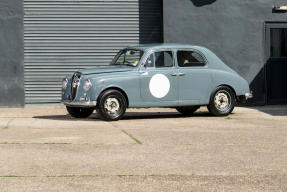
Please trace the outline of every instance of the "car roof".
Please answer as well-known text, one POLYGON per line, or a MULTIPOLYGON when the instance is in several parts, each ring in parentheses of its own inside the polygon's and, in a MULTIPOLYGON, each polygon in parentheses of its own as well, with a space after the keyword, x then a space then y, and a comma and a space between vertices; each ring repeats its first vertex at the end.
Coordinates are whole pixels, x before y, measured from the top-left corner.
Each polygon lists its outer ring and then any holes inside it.
POLYGON ((216 56, 213 52, 206 48, 201 46, 192 45, 184 44, 165 43, 163 44, 146 44, 135 46, 131 46, 126 48, 129 49, 135 49, 145 51, 155 50, 166 49, 194 49, 200 51, 206 58, 209 62, 208 64, 209 68, 218 69, 231 72, 236 73, 236 72, 226 65, 221 59, 216 56))
POLYGON ((162 44, 145 44, 134 46, 130 46, 126 48, 130 49, 134 49, 145 50, 143 51, 150 49, 194 49, 192 48, 199 49, 206 49, 203 47, 193 45, 183 44, 164 43, 162 44))

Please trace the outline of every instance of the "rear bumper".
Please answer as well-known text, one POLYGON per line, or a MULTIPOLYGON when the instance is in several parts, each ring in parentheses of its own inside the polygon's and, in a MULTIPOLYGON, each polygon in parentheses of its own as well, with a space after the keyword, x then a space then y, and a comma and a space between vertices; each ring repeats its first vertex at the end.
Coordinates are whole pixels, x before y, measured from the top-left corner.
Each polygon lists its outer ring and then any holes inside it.
POLYGON ((247 100, 253 98, 253 94, 251 93, 246 93, 245 96, 246 101, 247 100))
POLYGON ((82 102, 66 101, 62 101, 63 104, 70 107, 90 107, 88 108, 92 107, 96 107, 97 103, 96 101, 88 101, 82 102))
POLYGON ((245 104, 247 101, 248 100, 252 98, 253 98, 253 94, 251 93, 246 93, 246 94, 238 96, 237 98, 237 102, 240 103, 245 104))

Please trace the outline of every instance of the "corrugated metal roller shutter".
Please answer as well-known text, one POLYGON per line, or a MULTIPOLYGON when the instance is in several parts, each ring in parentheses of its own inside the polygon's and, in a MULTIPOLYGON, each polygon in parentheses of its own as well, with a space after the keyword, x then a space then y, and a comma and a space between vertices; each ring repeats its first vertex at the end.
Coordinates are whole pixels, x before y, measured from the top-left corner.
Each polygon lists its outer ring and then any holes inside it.
POLYGON ((119 49, 129 45, 135 45, 141 43, 154 43, 161 42, 161 10, 162 12, 161 0, 24 0, 24 19, 25 63, 25 98, 26 104, 41 103, 55 103, 60 101, 61 80, 65 75, 73 73, 77 69, 94 67, 98 65, 105 65, 109 63, 119 49))

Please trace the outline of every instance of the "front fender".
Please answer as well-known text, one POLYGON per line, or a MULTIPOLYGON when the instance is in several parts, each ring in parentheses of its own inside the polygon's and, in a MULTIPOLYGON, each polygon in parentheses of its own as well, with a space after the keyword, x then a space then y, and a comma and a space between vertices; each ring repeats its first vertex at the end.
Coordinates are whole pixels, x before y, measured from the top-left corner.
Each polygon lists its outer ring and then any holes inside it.
POLYGON ((141 99, 140 94, 140 89, 139 76, 135 74, 130 74, 126 75, 121 75, 123 76, 118 75, 114 75, 104 76, 92 79, 92 83, 94 84, 92 92, 91 97, 92 100, 97 101, 98 98, 103 91, 114 88, 120 90, 125 93, 129 101, 130 106, 137 102, 141 99))

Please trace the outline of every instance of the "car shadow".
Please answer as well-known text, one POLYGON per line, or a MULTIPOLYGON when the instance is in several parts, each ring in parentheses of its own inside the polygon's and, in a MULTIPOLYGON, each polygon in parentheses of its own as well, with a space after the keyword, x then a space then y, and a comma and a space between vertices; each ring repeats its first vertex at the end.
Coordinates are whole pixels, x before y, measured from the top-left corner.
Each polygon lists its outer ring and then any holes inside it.
POLYGON ((95 117, 94 113, 93 115, 92 115, 88 118, 74 118, 67 114, 68 115, 55 115, 39 116, 33 116, 33 118, 38 119, 53 120, 58 120, 73 121, 80 121, 84 120, 87 121, 91 121, 99 119, 100 118, 95 117))
POLYGON ((287 105, 282 105, 278 106, 274 105, 267 105, 265 106, 261 106, 255 107, 257 106, 246 107, 248 108, 260 111, 261 112, 268 114, 272 116, 287 116, 287 105))
MULTIPOLYGON (((122 119, 123 120, 131 120, 150 119, 159 119, 178 118, 183 118, 202 117, 215 117, 210 114, 211 113, 205 112, 197 112, 195 113, 191 116, 182 115, 182 114, 175 112, 126 112, 126 113, 122 119)), ((95 112, 93 115, 92 115, 88 118, 74 118, 67 114, 68 115, 58 115, 40 116, 34 116, 33 118, 37 119, 56 120, 75 121, 101 121, 101 120, 95 112)))
POLYGON ((129 120, 146 119, 160 119, 177 118, 184 118, 201 117, 215 117, 210 114, 211 113, 205 112, 197 112, 192 115, 185 115, 175 112, 127 112, 123 118, 122 120, 129 120))
POLYGON ((198 7, 202 7, 203 6, 212 4, 216 2, 218 0, 190 0, 194 5, 194 6, 198 7))

